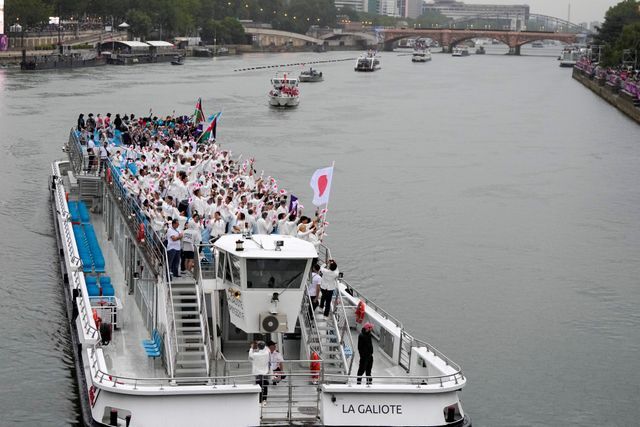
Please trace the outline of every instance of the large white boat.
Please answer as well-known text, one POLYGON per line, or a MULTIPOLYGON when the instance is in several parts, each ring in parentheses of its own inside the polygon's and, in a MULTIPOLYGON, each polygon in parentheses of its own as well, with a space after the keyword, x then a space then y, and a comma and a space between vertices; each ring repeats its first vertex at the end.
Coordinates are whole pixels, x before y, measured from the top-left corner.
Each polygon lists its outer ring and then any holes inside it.
POLYGON ((456 57, 469 56, 469 51, 467 47, 463 46, 457 46, 453 48, 452 52, 452 56, 456 57))
POLYGON ((375 71, 381 69, 381 60, 376 51, 369 51, 357 57, 355 67, 355 71, 367 72, 368 71, 375 71))
POLYGON ((299 82, 298 78, 292 76, 292 74, 288 72, 278 72, 271 80, 272 88, 268 94, 269 102, 270 105, 276 107, 293 107, 298 106, 300 99, 300 95, 298 86, 299 82))
POLYGON ((564 48, 559 58, 560 63, 560 67, 574 67, 584 54, 583 50, 578 47, 571 46, 564 48))
POLYGON ((421 49, 415 49, 412 55, 412 62, 427 62, 431 60, 432 56, 431 52, 429 48, 425 48, 421 49))
MULTIPOLYGON (((53 162, 49 186, 65 305, 69 317, 83 421, 87 426, 224 426, 299 425, 348 426, 358 425, 470 427, 472 423, 461 407, 460 393, 468 381, 461 368, 433 346, 412 336, 400 321, 341 277, 328 318, 314 312, 306 290, 312 263, 326 264, 331 257, 329 249, 289 235, 224 234, 212 244, 207 240, 197 248, 193 275, 171 276, 165 240, 137 194, 129 186, 139 178, 149 184, 154 177, 136 169, 135 163, 106 162, 99 166, 74 129, 65 148, 69 159, 53 162), (260 402, 261 386, 257 384, 247 357, 251 342, 258 339, 276 341, 284 358, 284 375, 272 378, 278 385, 269 385, 266 403, 260 402), (360 384, 356 372, 359 360, 356 340, 364 322, 372 323, 374 359, 371 381, 360 384)), ((196 158, 193 170, 212 170, 212 177, 225 173, 220 165, 196 158)))

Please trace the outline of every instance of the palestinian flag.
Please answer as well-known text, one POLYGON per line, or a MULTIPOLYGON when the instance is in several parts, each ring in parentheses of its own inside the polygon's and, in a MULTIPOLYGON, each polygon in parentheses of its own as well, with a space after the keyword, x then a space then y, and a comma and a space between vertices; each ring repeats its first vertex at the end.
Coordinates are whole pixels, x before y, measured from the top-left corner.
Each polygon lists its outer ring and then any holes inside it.
POLYGON ((196 105, 194 115, 194 123, 197 124, 205 121, 205 116, 202 107, 202 103, 201 98, 199 98, 196 105))
POLYGON ((211 122, 200 137, 198 142, 211 142, 215 141, 216 137, 217 125, 218 120, 221 115, 221 112, 219 112, 210 117, 211 122))

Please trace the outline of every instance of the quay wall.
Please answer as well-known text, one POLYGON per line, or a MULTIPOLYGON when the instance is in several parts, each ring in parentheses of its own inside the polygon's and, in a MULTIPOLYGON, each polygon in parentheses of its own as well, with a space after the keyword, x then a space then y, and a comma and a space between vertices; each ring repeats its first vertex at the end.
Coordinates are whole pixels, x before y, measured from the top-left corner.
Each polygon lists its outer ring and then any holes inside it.
POLYGON ((586 72, 574 67, 573 72, 573 78, 581 83, 593 92, 608 102, 637 123, 640 124, 640 107, 636 106, 631 98, 620 93, 618 89, 612 86, 607 84, 604 80, 594 79, 586 72))

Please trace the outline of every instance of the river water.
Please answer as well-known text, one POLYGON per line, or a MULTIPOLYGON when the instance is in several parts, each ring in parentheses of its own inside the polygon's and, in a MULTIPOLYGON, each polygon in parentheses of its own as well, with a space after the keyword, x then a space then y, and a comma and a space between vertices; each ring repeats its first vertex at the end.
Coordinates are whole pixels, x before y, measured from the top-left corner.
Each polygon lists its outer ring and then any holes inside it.
POLYGON ((637 426, 640 383, 640 226, 640 127, 576 82, 552 55, 512 57, 495 54, 457 58, 437 53, 429 64, 412 64, 407 54, 383 53, 383 70, 375 73, 354 73, 352 61, 322 64, 324 83, 303 85, 300 107, 290 111, 270 110, 265 100, 273 70, 234 72, 238 68, 355 57, 353 52, 250 55, 212 60, 190 60, 182 67, 159 64, 30 74, 0 69, 0 217, 2 224, 0 306, 0 425, 59 425, 76 423, 78 412, 70 351, 46 188, 51 161, 63 156, 60 149, 81 112, 188 113, 201 95, 206 113, 223 111, 218 140, 232 151, 256 158, 257 165, 310 207, 309 179, 314 169, 336 163, 330 206, 328 242, 347 280, 392 312, 418 337, 425 339, 463 366, 469 382, 462 395, 465 408, 477 426, 637 426))

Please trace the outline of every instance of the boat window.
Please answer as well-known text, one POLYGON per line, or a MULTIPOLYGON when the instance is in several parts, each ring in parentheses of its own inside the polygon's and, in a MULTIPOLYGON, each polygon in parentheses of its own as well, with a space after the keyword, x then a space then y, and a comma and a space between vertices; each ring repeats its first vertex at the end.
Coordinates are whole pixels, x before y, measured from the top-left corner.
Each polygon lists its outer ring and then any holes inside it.
POLYGON ((216 273, 216 277, 220 279, 224 279, 224 267, 226 259, 226 252, 223 251, 219 251, 218 254, 219 254, 217 260, 218 258, 216 273))
POLYGON ((286 288, 300 288, 303 281, 303 276, 307 263, 307 259, 247 259, 247 288, 277 288, 281 289, 286 288))
POLYGON ((228 261, 231 267, 232 279, 227 279, 230 281, 234 284, 238 286, 241 286, 240 279, 240 259, 237 257, 233 255, 229 255, 228 257, 228 261))

